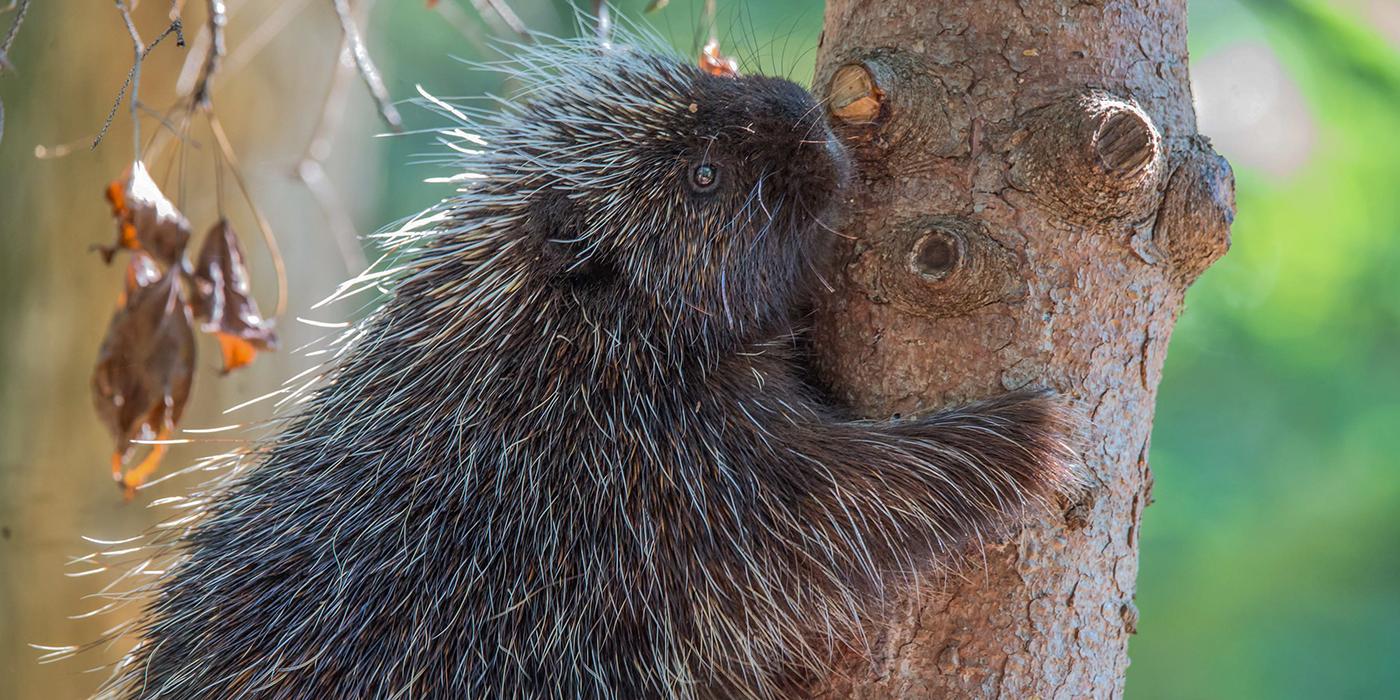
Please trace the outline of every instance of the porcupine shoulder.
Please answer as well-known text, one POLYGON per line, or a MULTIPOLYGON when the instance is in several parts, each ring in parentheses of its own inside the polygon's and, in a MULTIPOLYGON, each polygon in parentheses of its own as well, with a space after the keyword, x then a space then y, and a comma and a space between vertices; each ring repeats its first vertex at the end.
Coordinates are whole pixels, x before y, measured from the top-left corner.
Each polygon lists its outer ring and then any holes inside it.
POLYGON ((213 494, 179 543, 137 630, 142 638, 106 688, 114 696, 134 698, 698 698, 781 697, 855 635, 856 625, 888 589, 953 562, 968 543, 1016 521, 1028 508, 1069 485, 1059 410, 1042 395, 1023 393, 907 421, 850 421, 804 386, 792 348, 795 310, 809 299, 832 236, 824 226, 852 167, 812 96, 792 82, 771 77, 717 77, 664 53, 567 43, 524 49, 511 69, 524 90, 497 113, 470 113, 435 101, 443 114, 465 123, 442 134, 461 155, 461 192, 385 240, 405 262, 372 281, 393 289, 381 308, 356 328, 322 381, 274 438, 251 453, 257 464, 213 494))

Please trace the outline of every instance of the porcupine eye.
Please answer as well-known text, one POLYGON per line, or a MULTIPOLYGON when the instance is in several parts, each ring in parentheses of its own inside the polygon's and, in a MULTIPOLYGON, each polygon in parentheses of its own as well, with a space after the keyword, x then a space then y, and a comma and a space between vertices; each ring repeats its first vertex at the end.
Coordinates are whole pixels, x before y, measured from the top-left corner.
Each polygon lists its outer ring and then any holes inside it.
POLYGON ((703 194, 711 192, 719 185, 719 169, 710 162, 702 162, 691 169, 689 175, 689 183, 691 190, 698 194, 703 194))

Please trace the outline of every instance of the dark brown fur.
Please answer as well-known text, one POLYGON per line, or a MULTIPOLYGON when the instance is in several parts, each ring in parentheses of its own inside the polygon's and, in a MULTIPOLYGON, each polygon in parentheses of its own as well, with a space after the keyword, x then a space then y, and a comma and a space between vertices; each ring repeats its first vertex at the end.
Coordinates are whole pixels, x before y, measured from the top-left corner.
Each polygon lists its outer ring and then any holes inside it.
POLYGON ((469 153, 458 167, 482 173, 426 221, 384 237, 404 266, 365 285, 393 282, 392 296, 344 340, 344 353, 277 436, 251 456, 256 465, 214 493, 178 545, 138 630, 143 640, 108 686, 111 694, 132 698, 767 698, 794 694, 793 684, 857 640, 860 626, 891 593, 954 565, 969 545, 1001 530, 1073 483, 1064 448, 1065 421, 1055 401, 1027 392, 905 421, 852 421, 806 386, 794 354, 794 314, 812 295, 832 236, 822 223, 836 205, 850 166, 811 95, 787 81, 766 77, 717 78, 669 56, 587 46, 529 48, 514 69, 527 91, 501 113, 471 113, 434 101, 445 114, 475 122, 442 133, 469 153), (700 164, 718 168, 717 186, 705 189, 700 164))

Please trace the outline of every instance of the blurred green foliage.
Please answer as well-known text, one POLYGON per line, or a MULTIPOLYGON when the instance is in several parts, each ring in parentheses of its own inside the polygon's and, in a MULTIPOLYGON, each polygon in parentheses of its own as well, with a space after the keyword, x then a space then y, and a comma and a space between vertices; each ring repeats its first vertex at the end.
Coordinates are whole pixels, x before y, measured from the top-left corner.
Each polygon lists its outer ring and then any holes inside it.
POLYGON ((1301 93, 1316 140, 1302 169, 1282 177, 1259 172, 1236 160, 1238 215, 1231 252, 1193 287, 1167 359, 1151 452, 1157 504, 1145 511, 1138 601, 1142 616, 1127 687, 1130 698, 1392 698, 1400 687, 1400 414, 1400 109, 1400 56, 1395 35, 1383 38, 1371 21, 1385 3, 1325 3, 1308 0, 1198 1, 1191 3, 1192 59, 1197 63, 1242 41, 1269 46, 1301 93))
MULTIPOLYGON (((1168 357, 1151 452, 1157 503, 1144 513, 1138 604, 1142 615, 1128 679, 1129 698, 1256 698, 1389 697, 1400 687, 1400 417, 1400 54, 1396 34, 1387 38, 1371 26, 1375 3, 1301 0, 1192 0, 1190 32, 1194 63, 1243 45, 1258 45, 1276 58, 1291 89, 1301 94, 1302 113, 1264 115, 1300 121, 1310 141, 1305 161, 1291 173, 1268 172, 1217 144, 1236 163, 1238 212, 1232 251, 1193 287, 1168 357)), ((726 49, 763 68, 808 81, 821 22, 821 0, 723 3, 719 23, 726 49)), ((443 95, 475 95, 502 88, 489 77, 440 58, 461 49, 461 37, 406 3, 387 14, 392 60, 386 67, 397 94, 411 94, 414 81, 443 95)), ((383 221, 408 214, 438 195, 413 183, 427 172, 421 167, 390 176, 383 221)), ((695 47, 701 2, 676 2, 650 20, 658 32, 683 49, 695 47)), ((536 25, 561 34, 573 31, 564 3, 516 3, 536 25)), ((430 147, 401 138, 388 149, 389 163, 405 163, 430 147)), ((644 2, 620 2, 633 18, 644 2)))

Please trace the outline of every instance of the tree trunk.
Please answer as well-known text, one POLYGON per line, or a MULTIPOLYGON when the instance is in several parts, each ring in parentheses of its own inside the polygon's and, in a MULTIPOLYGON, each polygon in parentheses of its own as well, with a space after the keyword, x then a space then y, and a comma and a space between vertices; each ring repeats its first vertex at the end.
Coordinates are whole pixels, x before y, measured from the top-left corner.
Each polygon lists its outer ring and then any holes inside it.
POLYGON ((1188 285, 1228 248, 1234 198, 1231 171, 1196 131, 1187 71, 1185 0, 829 0, 816 80, 839 129, 855 144, 863 173, 849 221, 844 222, 843 266, 815 321, 820 373, 839 395, 870 417, 906 413, 1029 385, 1050 386, 1070 399, 1084 418, 1077 441, 1092 487, 1084 497, 990 549, 965 576, 907 596, 888 625, 871 633, 868 657, 852 658, 814 690, 828 697, 881 698, 973 697, 1040 698, 1119 697, 1123 693, 1127 642, 1136 625, 1137 527, 1152 490, 1147 454, 1154 399, 1169 337, 1188 285))

